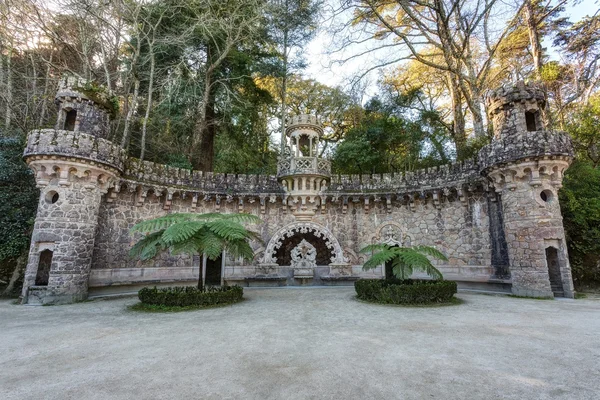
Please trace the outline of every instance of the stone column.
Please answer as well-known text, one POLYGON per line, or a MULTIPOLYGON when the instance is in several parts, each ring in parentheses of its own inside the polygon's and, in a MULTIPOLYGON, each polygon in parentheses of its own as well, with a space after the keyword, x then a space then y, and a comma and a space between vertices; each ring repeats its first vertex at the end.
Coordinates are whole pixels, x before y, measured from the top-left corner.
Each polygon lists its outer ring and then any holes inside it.
POLYGON ((29 166, 35 171, 37 184, 41 191, 37 214, 33 232, 23 288, 23 304, 54 304, 69 303, 86 299, 88 292, 88 279, 90 271, 101 196, 107 192, 110 185, 116 176, 117 172, 94 163, 89 164, 81 160, 61 160, 56 157, 38 156, 27 159, 29 166), (45 250, 52 252, 49 274, 46 285, 36 285, 40 255, 45 250))
POLYGON ((558 200, 558 190, 562 185, 562 173, 569 166, 570 158, 562 156, 551 156, 538 159, 528 159, 494 167, 488 174, 497 192, 501 195, 504 223, 512 282, 512 292, 517 295, 537 297, 552 297, 562 291, 565 297, 574 297, 574 291, 567 251, 560 207, 558 200), (556 249, 558 256, 559 275, 561 282, 553 281, 554 289, 551 285, 552 262, 547 259, 547 249, 556 249))

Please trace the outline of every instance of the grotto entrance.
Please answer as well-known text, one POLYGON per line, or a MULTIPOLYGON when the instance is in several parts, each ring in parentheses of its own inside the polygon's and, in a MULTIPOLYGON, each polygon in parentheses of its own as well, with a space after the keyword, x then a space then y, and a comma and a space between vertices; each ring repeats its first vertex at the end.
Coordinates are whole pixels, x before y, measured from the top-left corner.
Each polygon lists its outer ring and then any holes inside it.
POLYGON ((277 250, 275 257, 279 266, 288 266, 292 264, 291 252, 295 247, 299 245, 302 240, 305 240, 316 248, 316 265, 325 266, 330 264, 334 255, 333 251, 328 248, 324 239, 315 235, 313 232, 306 232, 304 233, 297 233, 291 237, 287 237, 283 240, 281 245, 277 250))

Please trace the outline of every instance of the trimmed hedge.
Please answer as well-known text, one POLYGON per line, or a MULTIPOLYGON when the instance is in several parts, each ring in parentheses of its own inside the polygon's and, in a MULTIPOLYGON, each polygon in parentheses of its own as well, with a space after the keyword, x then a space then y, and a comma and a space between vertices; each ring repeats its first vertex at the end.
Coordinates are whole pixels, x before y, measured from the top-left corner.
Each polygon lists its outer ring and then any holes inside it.
POLYGON ((138 297, 143 304, 173 307, 206 306, 235 303, 242 300, 243 295, 243 291, 242 287, 236 286, 208 287, 203 290, 192 286, 187 287, 147 288, 141 289, 138 293, 138 297))
POLYGON ((457 285, 455 281, 433 280, 401 280, 391 279, 387 280, 373 279, 362 279, 355 282, 355 290, 359 299, 384 304, 421 304, 444 303, 450 302, 457 291, 457 285))

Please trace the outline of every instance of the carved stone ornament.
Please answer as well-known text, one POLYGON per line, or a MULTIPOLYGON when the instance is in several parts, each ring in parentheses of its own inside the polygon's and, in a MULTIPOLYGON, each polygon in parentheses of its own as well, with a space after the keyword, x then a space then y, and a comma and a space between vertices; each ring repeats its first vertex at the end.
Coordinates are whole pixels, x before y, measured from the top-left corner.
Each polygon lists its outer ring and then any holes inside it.
POLYGON ((373 239, 373 242, 376 243, 386 244, 390 246, 399 246, 408 245, 406 236, 403 238, 401 227, 398 223, 391 221, 387 221, 379 226, 373 239))
POLYGON ((292 267, 297 268, 312 268, 316 267, 316 257, 317 253, 315 247, 304 239, 291 251, 292 267))
POLYGON ((337 264, 347 264, 348 260, 344 255, 341 247, 338 241, 327 228, 313 222, 296 222, 278 230, 272 237, 267 245, 261 264, 276 264, 277 262, 274 256, 276 252, 281 246, 284 240, 297 234, 313 232, 315 236, 324 240, 327 247, 332 251, 334 255, 331 259, 331 262, 337 264))

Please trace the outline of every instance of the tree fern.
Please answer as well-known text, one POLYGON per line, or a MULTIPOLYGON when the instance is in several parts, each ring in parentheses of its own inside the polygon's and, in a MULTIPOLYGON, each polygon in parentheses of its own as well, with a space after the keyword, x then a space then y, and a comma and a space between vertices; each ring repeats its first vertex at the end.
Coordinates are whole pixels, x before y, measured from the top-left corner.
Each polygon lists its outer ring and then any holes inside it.
POLYGON ((130 251, 130 256, 144 260, 151 259, 164 250, 170 250, 172 254, 205 254, 210 260, 215 260, 226 250, 231 256, 249 259, 253 258, 253 251, 249 243, 250 240, 261 241, 258 233, 247 230, 243 225, 244 223, 257 224, 261 222, 259 218, 250 214, 221 214, 217 213, 195 214, 175 213, 138 223, 131 229, 131 233, 146 233, 146 235, 135 244, 130 251))
POLYGON ((446 256, 435 248, 427 246, 403 247, 390 246, 386 244, 374 244, 364 247, 360 253, 372 253, 370 257, 363 266, 363 270, 370 270, 391 261, 392 263, 392 272, 397 279, 408 279, 416 271, 420 271, 424 272, 429 276, 435 279, 443 279, 441 272, 433 266, 428 256, 445 261, 447 261, 446 256))

